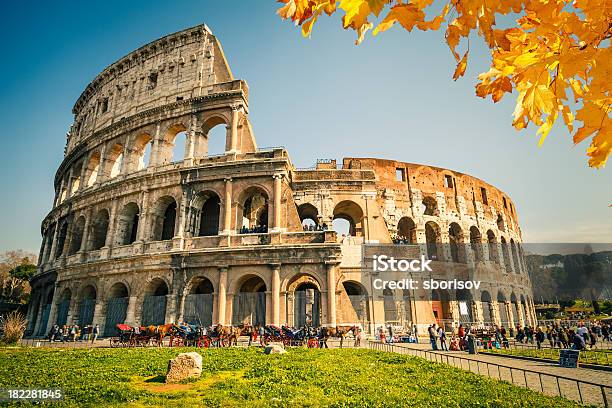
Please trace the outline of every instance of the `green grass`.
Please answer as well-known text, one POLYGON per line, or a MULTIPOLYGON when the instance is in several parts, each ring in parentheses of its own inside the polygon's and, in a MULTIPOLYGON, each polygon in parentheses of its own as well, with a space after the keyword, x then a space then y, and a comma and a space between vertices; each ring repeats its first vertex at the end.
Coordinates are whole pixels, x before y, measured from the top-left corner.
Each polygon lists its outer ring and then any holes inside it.
MULTIPOLYGON (((510 355, 522 357, 529 357, 545 359, 553 361, 559 361, 559 349, 544 348, 540 349, 534 348, 521 348, 499 349, 493 349, 483 350, 483 352, 488 353, 506 355, 510 355)), ((579 362, 585 364, 594 364, 606 366, 612 366, 612 353, 603 351, 591 350, 580 351, 579 362)))
POLYGON ((199 350, 203 357, 203 375, 200 379, 169 387, 162 383, 168 360, 187 349, 20 349, 0 349, 0 387, 64 387, 66 399, 55 406, 181 406, 206 407, 227 406, 231 407, 268 406, 396 407, 403 406, 426 407, 570 407, 576 404, 564 399, 547 397, 538 393, 503 382, 492 380, 466 371, 408 356, 361 349, 339 349, 323 350, 293 349, 282 355, 264 355, 261 349, 245 348, 199 350))

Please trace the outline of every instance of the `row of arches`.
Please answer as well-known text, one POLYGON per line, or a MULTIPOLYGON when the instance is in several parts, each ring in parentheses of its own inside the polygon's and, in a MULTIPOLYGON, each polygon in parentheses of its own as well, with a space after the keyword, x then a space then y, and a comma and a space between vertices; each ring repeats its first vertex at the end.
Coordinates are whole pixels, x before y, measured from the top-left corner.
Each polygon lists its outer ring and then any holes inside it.
POLYGON ((122 174, 129 174, 143 170, 150 166, 157 166, 180 162, 189 157, 201 157, 218 155, 226 152, 229 138, 229 121, 224 115, 217 115, 210 118, 190 137, 188 126, 181 122, 170 125, 156 138, 153 130, 142 132, 124 141, 117 142, 92 151, 87 157, 67 171, 65 176, 61 183, 57 194, 56 205, 60 203, 75 193, 80 189, 90 187, 99 182, 114 178, 122 174))
MULTIPOLYGON (((91 217, 89 224, 86 215, 79 215, 75 221, 66 216, 53 224, 45 231, 43 239, 42 256, 43 263, 56 259, 64 255, 71 256, 80 251, 98 250, 104 247, 130 245, 137 241, 163 241, 170 240, 177 235, 181 221, 178 201, 171 195, 159 197, 150 208, 147 214, 143 214, 138 203, 130 201, 117 211, 116 216, 112 217, 111 211, 106 208, 99 209, 91 217)), ((218 235, 223 229, 221 218, 223 202, 215 191, 205 190, 194 195, 187 205, 185 228, 186 234, 193 237, 218 235)), ((236 228, 239 232, 267 232, 269 221, 269 194, 262 188, 253 186, 245 189, 238 196, 236 228)))

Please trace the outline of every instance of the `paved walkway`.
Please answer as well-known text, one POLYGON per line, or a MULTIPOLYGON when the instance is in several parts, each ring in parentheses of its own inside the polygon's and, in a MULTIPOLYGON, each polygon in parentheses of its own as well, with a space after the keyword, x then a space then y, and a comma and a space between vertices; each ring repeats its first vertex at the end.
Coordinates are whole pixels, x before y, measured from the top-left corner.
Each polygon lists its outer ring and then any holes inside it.
POLYGON ((430 360, 448 364, 495 379, 503 380, 550 395, 561 395, 567 398, 593 405, 604 406, 604 396, 610 406, 612 404, 612 388, 602 388, 601 386, 612 387, 612 372, 582 368, 573 369, 560 367, 553 363, 531 361, 481 353, 482 354, 471 355, 465 352, 457 352, 431 351, 429 344, 404 344, 400 343, 394 345, 394 351, 424 357, 430 360), (580 385, 575 381, 581 381, 580 385))

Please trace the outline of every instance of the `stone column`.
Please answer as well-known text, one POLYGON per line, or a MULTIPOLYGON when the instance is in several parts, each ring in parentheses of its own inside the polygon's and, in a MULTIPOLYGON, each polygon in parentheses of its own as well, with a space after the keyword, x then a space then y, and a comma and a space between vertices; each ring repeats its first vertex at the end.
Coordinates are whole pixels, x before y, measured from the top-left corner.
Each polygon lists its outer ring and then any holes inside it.
POLYGON ((271 319, 271 324, 279 326, 280 324, 280 272, 281 264, 272 264, 271 291, 272 314, 271 319))
POLYGON ((54 291, 54 297, 51 304, 49 316, 45 333, 49 333, 57 318, 57 299, 55 298, 59 298, 57 288, 54 291))
POLYGON ((230 148, 228 152, 234 153, 238 151, 238 123, 240 112, 240 107, 234 106, 232 109, 231 123, 229 127, 230 139, 230 148))
POLYGON ((68 181, 66 189, 66 198, 68 198, 72 196, 72 192, 73 178, 73 173, 74 169, 72 166, 69 171, 68 181))
POLYGON ((140 212, 138 221, 137 236, 137 241, 141 242, 146 240, 147 236, 148 214, 148 190, 143 190, 141 195, 140 206, 140 212))
POLYGON ((177 315, 176 313, 177 318, 176 322, 179 323, 183 321, 184 317, 184 312, 186 295, 187 294, 183 293, 179 295, 178 302, 178 306, 177 315))
POLYGON ((160 140, 160 127, 161 127, 160 123, 157 123, 156 128, 155 135, 152 140, 151 147, 150 158, 148 167, 152 167, 160 165, 160 149, 162 148, 159 146, 164 144, 160 140))
POLYGON ((137 297, 135 296, 130 296, 128 300, 128 304, 126 312, 125 324, 130 325, 136 325, 136 318, 135 313, 137 301, 137 297))
POLYGON ((81 245, 78 252, 84 252, 89 249, 88 245, 90 232, 91 219, 93 215, 91 211, 91 210, 87 212, 85 219, 82 238, 81 239, 81 245))
POLYGON ((166 296, 166 308, 165 323, 176 323, 176 295, 174 294, 169 294, 167 295, 166 296))
POLYGON ((509 301, 505 301, 505 305, 508 316, 508 326, 512 328, 515 326, 514 319, 514 315, 512 309, 512 303, 509 301))
POLYGON ((109 216, 109 223, 104 247, 109 247, 114 246, 114 238, 116 226, 117 212, 117 200, 113 200, 111 207, 111 212, 109 216))
POLYGON ((232 225, 232 178, 225 178, 225 188, 224 211, 224 224, 222 234, 227 235, 231 235, 232 225))
POLYGON ((220 267, 219 270, 218 298, 217 308, 218 312, 218 324, 224 325, 226 321, 226 303, 227 285, 227 281, 228 267, 220 267))
POLYGON ((89 180, 86 180, 88 167, 89 167, 89 158, 90 160, 89 156, 87 160, 83 160, 81 169, 80 182, 78 191, 79 190, 80 191, 86 188, 87 188, 87 181, 89 180))
POLYGON ((327 326, 336 326, 336 295, 335 291, 336 277, 336 272, 337 262, 326 262, 325 264, 327 271, 327 326))
POLYGON ((274 174, 273 177, 273 224, 270 232, 281 232, 281 209, 282 187, 282 182, 283 174, 274 174))
POLYGON ((490 309, 492 313, 492 319, 494 324, 500 326, 501 324, 501 317, 499 313, 499 309, 498 302, 494 300, 493 299, 490 303, 490 309))
POLYGON ((103 303, 101 299, 96 299, 94 309, 94 313, 92 321, 92 325, 94 326, 97 324, 99 324, 101 328, 101 332, 103 333, 104 325, 105 321, 105 317, 102 312, 103 308, 103 303))

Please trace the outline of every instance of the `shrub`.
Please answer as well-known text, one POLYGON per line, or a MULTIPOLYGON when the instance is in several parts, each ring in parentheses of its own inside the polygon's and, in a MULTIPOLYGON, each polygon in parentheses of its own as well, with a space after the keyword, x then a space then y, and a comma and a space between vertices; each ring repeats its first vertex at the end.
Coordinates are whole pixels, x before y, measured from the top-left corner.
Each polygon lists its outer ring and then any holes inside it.
POLYGON ((23 315, 16 311, 14 311, 4 316, 0 317, 0 333, 2 333, 1 342, 10 345, 17 344, 22 338, 25 330, 27 326, 27 321, 23 315))

